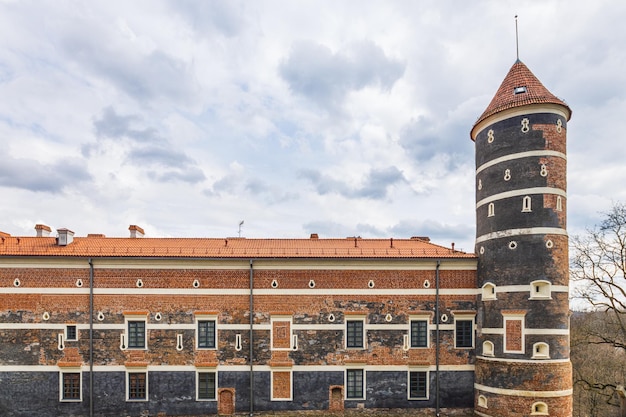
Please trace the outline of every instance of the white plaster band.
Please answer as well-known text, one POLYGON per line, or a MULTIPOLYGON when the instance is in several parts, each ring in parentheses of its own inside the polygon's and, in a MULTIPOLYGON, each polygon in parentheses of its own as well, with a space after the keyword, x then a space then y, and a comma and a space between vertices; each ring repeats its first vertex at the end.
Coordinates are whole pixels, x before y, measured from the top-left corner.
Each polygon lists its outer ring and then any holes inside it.
POLYGON ((545 227, 538 227, 534 228, 530 228, 510 229, 488 233, 480 236, 476 238, 476 244, 493 239, 506 238, 514 236, 529 235, 559 235, 568 236, 567 231, 561 228, 545 227))
POLYGON ((531 151, 517 153, 504 156, 497 158, 483 164, 476 169, 476 174, 480 173, 483 170, 497 164, 508 161, 513 160, 524 158, 533 157, 556 157, 561 158, 565 160, 567 159, 565 154, 561 152, 549 150, 537 150, 531 151))
POLYGON ((549 187, 536 187, 532 188, 527 188, 509 191, 492 195, 481 200, 476 203, 476 208, 482 207, 481 206, 495 201, 513 197, 529 195, 534 195, 547 194, 556 195, 564 197, 568 197, 566 191, 557 188, 549 187))
POLYGON ((490 387, 481 384, 475 383, 474 385, 475 389, 495 394, 511 396, 522 397, 549 398, 554 398, 570 396, 573 394, 573 389, 562 390, 548 391, 515 390, 490 387))

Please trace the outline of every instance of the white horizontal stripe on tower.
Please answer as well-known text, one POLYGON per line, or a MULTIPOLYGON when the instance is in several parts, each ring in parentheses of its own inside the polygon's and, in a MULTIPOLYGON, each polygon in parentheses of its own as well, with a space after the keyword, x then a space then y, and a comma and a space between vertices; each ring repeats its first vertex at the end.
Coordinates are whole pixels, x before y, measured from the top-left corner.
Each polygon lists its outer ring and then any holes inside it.
POLYGON ((567 159, 565 154, 561 152, 554 151, 548 150, 536 150, 534 151, 530 151, 517 153, 503 156, 492 160, 483 164, 476 169, 476 174, 487 168, 502 162, 518 159, 537 156, 539 157, 552 156, 561 158, 565 160, 567 159))
POLYGON ((545 234, 552 234, 568 236, 567 231, 561 228, 547 227, 537 227, 531 228, 510 229, 488 233, 480 236, 475 239, 477 244, 481 242, 494 239, 503 238, 526 235, 545 234))
POLYGON ((529 195, 542 194, 549 194, 558 195, 564 197, 568 197, 565 191, 561 189, 550 187, 534 187, 508 191, 492 195, 481 200, 477 202, 476 207, 477 208, 488 203, 499 200, 512 197, 529 195))
MULTIPOLYGON (((569 335, 569 329, 550 329, 528 328, 524 328, 522 332, 526 335, 569 335)), ((505 329, 501 328, 482 328, 481 330, 483 334, 501 335, 505 335, 505 329)))
POLYGON ((548 398, 552 398, 563 397, 572 395, 573 391, 572 389, 563 390, 547 391, 516 390, 510 389, 506 389, 491 387, 486 386, 481 384, 475 383, 474 385, 475 389, 496 394, 511 396, 526 397, 548 398))

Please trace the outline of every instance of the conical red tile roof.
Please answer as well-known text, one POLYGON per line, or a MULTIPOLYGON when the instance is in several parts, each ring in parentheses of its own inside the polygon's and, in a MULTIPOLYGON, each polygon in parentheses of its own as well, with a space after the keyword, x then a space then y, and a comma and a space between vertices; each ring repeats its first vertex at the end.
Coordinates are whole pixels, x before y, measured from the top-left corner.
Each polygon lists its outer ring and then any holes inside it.
POLYGON ((488 117, 505 110, 527 105, 548 103, 561 105, 567 108, 569 114, 568 121, 572 111, 566 103, 551 93, 526 66, 525 64, 518 60, 513 65, 506 76, 489 105, 473 126, 472 132, 476 126, 488 117), (525 87, 525 91, 516 93, 516 88, 525 87))

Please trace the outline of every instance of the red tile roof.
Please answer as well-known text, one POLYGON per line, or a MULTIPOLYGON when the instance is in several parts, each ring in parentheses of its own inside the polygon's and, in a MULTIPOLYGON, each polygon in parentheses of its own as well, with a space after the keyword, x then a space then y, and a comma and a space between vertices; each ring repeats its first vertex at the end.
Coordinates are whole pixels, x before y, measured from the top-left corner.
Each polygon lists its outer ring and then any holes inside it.
POLYGON ((567 108, 569 114, 568 119, 571 114, 571 110, 566 103, 548 91, 533 73, 529 70, 525 64, 518 60, 513 65, 504 79, 492 100, 486 109, 476 122, 474 127, 490 116, 505 110, 526 105, 548 103, 561 105, 567 108), (521 93, 515 94, 516 87, 525 87, 526 91, 521 93))
POLYGON ((169 257, 184 258, 412 258, 475 258, 474 254, 457 251, 416 238, 408 239, 366 239, 358 238, 336 239, 289 239, 207 238, 109 238, 95 235, 88 237, 74 237, 73 242, 65 246, 58 246, 54 237, 22 237, 10 236, 0 237, 0 256, 57 256, 80 257, 150 257, 165 258, 169 257))

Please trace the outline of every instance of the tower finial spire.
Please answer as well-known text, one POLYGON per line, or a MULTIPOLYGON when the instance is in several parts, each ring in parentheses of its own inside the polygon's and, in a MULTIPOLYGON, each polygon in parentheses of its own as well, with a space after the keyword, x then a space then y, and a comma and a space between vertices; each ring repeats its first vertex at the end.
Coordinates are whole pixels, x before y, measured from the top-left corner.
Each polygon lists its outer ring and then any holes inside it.
POLYGON ((518 15, 515 15, 515 20, 516 46, 516 53, 517 61, 519 61, 519 46, 518 27, 518 15))

